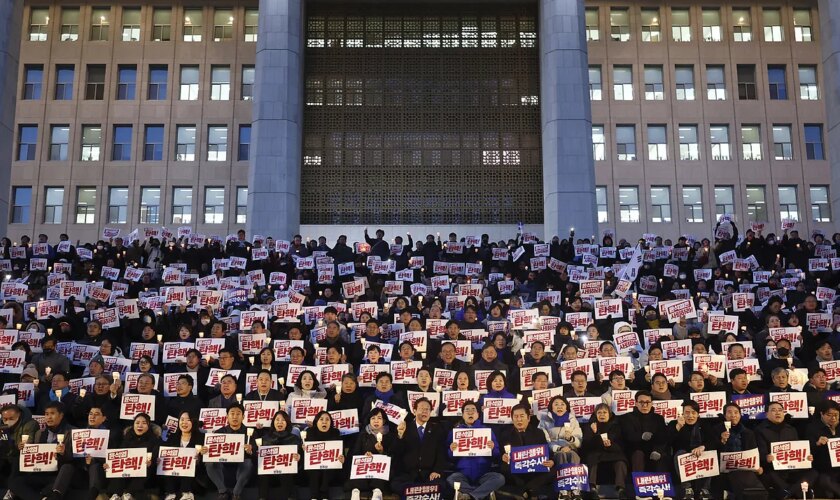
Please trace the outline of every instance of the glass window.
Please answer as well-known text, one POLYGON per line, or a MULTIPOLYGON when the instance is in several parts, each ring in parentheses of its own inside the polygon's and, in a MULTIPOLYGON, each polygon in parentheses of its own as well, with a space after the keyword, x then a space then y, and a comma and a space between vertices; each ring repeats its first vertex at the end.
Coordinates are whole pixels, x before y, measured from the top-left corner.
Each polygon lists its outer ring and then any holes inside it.
POLYGON ((104 65, 87 65, 87 78, 85 92, 85 100, 104 100, 105 82, 105 75, 106 69, 104 65))
POLYGON ((102 130, 101 125, 86 125, 82 127, 81 161, 100 161, 102 130))
POLYGON ((746 65, 738 64, 737 68, 739 99, 744 100, 753 100, 757 99, 755 65, 746 65))
POLYGON ((144 152, 143 157, 143 161, 163 161, 164 137, 164 125, 146 125, 145 130, 144 152))
POLYGON ((727 214, 734 215, 735 211, 734 202, 734 186, 715 186, 714 190, 715 200, 715 218, 719 219, 721 215, 727 214))
POLYGON ((783 29, 781 19, 781 11, 777 8, 765 8, 762 10, 762 14, 764 33, 764 42, 779 42, 783 41, 783 29))
POLYGON ((751 14, 749 9, 733 9, 732 12, 733 40, 736 42, 750 42, 752 39, 751 14))
POLYGON ((253 95, 255 79, 255 66, 243 66, 242 69, 241 100, 253 100, 253 95))
POLYGON ((33 161, 36 157, 36 153, 38 130, 38 125, 20 125, 19 128, 17 161, 33 161))
POLYGON ((78 187, 77 190, 75 217, 75 224, 95 224, 96 200, 96 187, 78 187))
POLYGON ((672 34, 673 40, 676 42, 691 42, 691 30, 690 13, 689 9, 676 8, 672 8, 671 14, 672 34))
POLYGON ((809 9, 794 9, 793 14, 795 42, 813 42, 811 19, 811 14, 809 9))
POLYGON ((195 161, 196 155, 196 125, 179 125, 177 128, 177 143, 175 161, 195 161))
POLYGON ((141 23, 141 8, 123 8, 122 13, 122 41, 127 42, 133 42, 140 41, 141 23))
POLYGON ((589 83, 590 99, 593 101, 598 101, 602 100, 602 80, 601 65, 592 65, 588 67, 589 73, 589 83))
POLYGON ((258 9, 245 9, 244 24, 244 42, 257 42, 258 36, 258 20, 259 16, 258 9))
POLYGON ((151 100, 165 100, 167 95, 168 67, 165 65, 149 65, 149 76, 148 99, 151 100))
POLYGON ((768 67, 768 79, 770 99, 773 100, 787 100, 786 79, 786 69, 784 65, 772 65, 768 67))
POLYGON ((630 40, 630 29, 629 12, 627 8, 616 8, 614 7, 610 9, 610 16, 611 38, 613 41, 626 42, 630 40))
POLYGON ((641 11, 642 31, 642 42, 657 42, 661 41, 660 18, 659 9, 657 8, 648 9, 644 7, 641 11))
POLYGON ((679 127, 680 161, 695 161, 699 160, 699 149, 697 129, 697 125, 689 125, 681 124, 679 127))
POLYGON ((797 186, 794 185, 790 186, 779 186, 778 189, 780 215, 780 219, 790 219, 795 221, 799 221, 797 193, 797 186))
POLYGON ((614 96, 615 100, 633 100, 633 87, 632 66, 623 66, 615 65, 613 68, 614 92, 614 96))
POLYGON ((742 159, 750 161, 757 161, 762 159, 762 155, 760 135, 760 125, 754 124, 743 124, 741 127, 741 138, 743 150, 743 154, 742 159))
POLYGON ((666 129, 666 125, 648 125, 647 129, 648 141, 648 160, 655 161, 660 161, 667 160, 667 150, 666 129))
POLYGON ((200 77, 199 66, 189 65, 182 65, 180 71, 180 100, 197 100, 199 96, 199 81, 200 77))
POLYGON ((761 222, 768 221, 767 212, 765 186, 761 185, 746 185, 747 211, 747 216, 749 221, 761 222))
POLYGON ((49 159, 53 161, 68 161, 69 145, 69 125, 52 125, 51 128, 50 151, 49 159))
POLYGON ((32 199, 32 187, 14 187, 12 191, 12 207, 10 217, 10 223, 17 224, 24 224, 29 222, 29 215, 32 199))
POLYGON ((49 28, 49 8, 32 8, 30 12, 29 41, 47 41, 49 28))
POLYGON ((62 224, 63 211, 64 187, 45 187, 44 224, 62 224))
POLYGON ((804 128, 806 151, 806 156, 808 160, 825 160, 823 140, 823 126, 819 124, 805 124, 804 128))
POLYGON ((136 91, 136 77, 137 71, 135 65, 120 65, 118 68, 118 77, 117 100, 134 100, 136 91))
POLYGON ((139 224, 160 224, 160 202, 161 200, 159 187, 141 187, 140 212, 139 224))
POLYGON ((232 40, 233 36, 233 23, 234 19, 232 10, 226 9, 216 9, 214 15, 214 41, 217 42, 229 40, 232 40))
POLYGON ((205 194, 204 219, 204 224, 220 224, 224 221, 225 193, 223 187, 205 187, 205 194))
POLYGON ((790 125, 785 125, 773 124, 774 156, 776 160, 793 160, 791 134, 791 129, 790 125))
POLYGON ((710 127, 710 132, 711 154, 713 161, 728 161, 731 159, 730 155, 729 130, 729 126, 724 124, 720 125, 711 124, 710 127))
POLYGON ((228 130, 226 126, 220 126, 210 125, 208 128, 208 161, 226 161, 228 137, 228 130))
POLYGON ((600 37, 599 8, 586 8, 585 12, 586 32, 587 41, 599 41, 600 37))
POLYGON ((593 125, 592 128, 593 154, 594 161, 602 161, 606 160, 606 154, 605 133, 603 125, 593 125))
POLYGON ((619 186, 619 193, 620 223, 638 223, 640 220, 640 212, 638 198, 638 187, 634 186, 619 186))
POLYGON ((109 193, 108 224, 126 224, 128 219, 128 187, 109 187, 109 193))
POLYGON ((676 90, 676 96, 677 100, 695 100, 694 81, 694 67, 690 65, 679 65, 675 67, 676 90))
POLYGON ((240 186, 241 187, 237 187, 236 210, 236 224, 245 224, 247 220, 247 208, 248 188, 240 186))
POLYGON ((56 65, 55 100, 73 100, 74 65, 72 65, 56 65))
POLYGON ((247 125, 240 125, 239 130, 239 140, 238 161, 248 161, 250 157, 251 131, 251 124, 247 125))
POLYGON ((720 9, 714 8, 704 8, 702 11, 703 35, 704 42, 720 42, 722 38, 721 16, 720 9))
POLYGON ((799 75, 800 97, 803 100, 817 100, 819 96, 816 70, 816 66, 810 65, 800 65, 798 71, 799 75))
POLYGON ((112 160, 117 161, 128 161, 131 159, 132 131, 132 125, 114 125, 114 142, 113 147, 112 160))
POLYGON ((600 224, 609 222, 608 210, 607 191, 607 186, 596 186, 596 199, 598 222, 600 224))
POLYGON ((635 125, 616 125, 616 137, 617 159, 620 161, 636 161, 635 125))
POLYGON ((91 16, 90 41, 107 41, 109 38, 109 33, 111 17, 111 8, 93 8, 91 16))
POLYGON ((172 9, 168 7, 155 7, 153 13, 153 18, 152 41, 171 41, 171 25, 172 9))
POLYGON ((79 31, 80 9, 77 7, 69 7, 71 8, 61 7, 61 32, 60 41, 77 41, 79 37, 79 31))
POLYGON ((202 11, 199 7, 198 9, 184 9, 184 20, 183 33, 184 42, 202 42, 203 20, 203 15, 202 11))
POLYGON ((813 185, 810 187, 811 207, 811 213, 812 221, 817 222, 831 222, 831 214, 829 192, 829 187, 826 185, 813 185))
POLYGON ((724 66, 716 65, 706 65, 707 91, 707 100, 726 100, 726 95, 725 70, 724 66))
POLYGON ((651 208, 651 222, 656 223, 660 223, 671 222, 670 186, 653 186, 650 188, 651 208))
POLYGON ((43 76, 43 65, 24 65, 24 81, 22 99, 27 100, 39 100, 41 96, 43 76))
POLYGON ((664 98, 663 67, 658 65, 647 65, 644 67, 645 87, 645 99, 648 100, 664 100, 664 98))
POLYGON ((683 206, 686 222, 693 223, 701 223, 704 221, 703 212, 703 205, 702 186, 683 186, 683 206))
POLYGON ((173 189, 172 224, 191 224, 193 189, 190 187, 175 187, 173 189))
POLYGON ((217 66, 213 65, 211 69, 211 100, 230 100, 230 84, 231 78, 229 66, 217 66))

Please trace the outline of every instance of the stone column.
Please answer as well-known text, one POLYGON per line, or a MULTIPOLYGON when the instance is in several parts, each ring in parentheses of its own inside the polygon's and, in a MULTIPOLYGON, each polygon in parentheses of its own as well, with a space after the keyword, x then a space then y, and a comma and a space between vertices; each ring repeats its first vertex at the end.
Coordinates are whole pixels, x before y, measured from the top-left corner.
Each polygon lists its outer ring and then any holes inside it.
MULTIPOLYGON (((828 159, 831 167, 830 184, 830 198, 832 213, 832 223, 837 224, 840 219, 840 24, 840 2, 833 0, 819 0, 819 8, 820 28, 823 65, 822 64, 823 78, 822 97, 825 103, 827 124, 828 159)), ((809 187, 803 186, 804 190, 809 187)))
POLYGON ((252 154, 250 163, 247 219, 248 237, 256 233, 280 239, 289 239, 299 231, 303 121, 303 58, 305 31, 304 0, 260 0, 258 37, 256 57, 256 74, 253 116, 252 154))
POLYGON ((583 0, 539 0, 539 42, 540 56, 542 148, 544 199, 544 232, 547 240, 556 235, 564 237, 572 226, 582 238, 598 233, 595 194, 595 178, 592 148, 590 99, 588 91, 588 59, 585 35, 585 9, 583 0))
MULTIPOLYGON (((0 187, 0 234, 6 235, 9 218, 11 163, 14 156, 15 114, 17 97, 21 32, 21 27, 23 23, 23 2, 18 0, 0 0, 0 59, 0 187)), ((34 213, 34 207, 31 207, 30 213, 34 213)))

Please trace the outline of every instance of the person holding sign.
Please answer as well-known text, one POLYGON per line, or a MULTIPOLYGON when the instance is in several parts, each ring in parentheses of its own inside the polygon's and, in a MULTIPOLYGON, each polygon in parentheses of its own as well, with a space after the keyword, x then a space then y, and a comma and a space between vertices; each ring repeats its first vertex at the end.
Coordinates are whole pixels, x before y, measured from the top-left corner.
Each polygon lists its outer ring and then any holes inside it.
POLYGON ((39 430, 38 423, 29 416, 23 414, 22 408, 14 404, 5 404, 0 411, 0 416, 2 416, 2 427, 0 427, 0 458, 4 461, 8 461, 8 465, 12 470, 19 465, 20 445, 24 442, 34 442, 34 436, 39 430))
MULTIPOLYGON (((714 434, 719 435, 721 445, 718 450, 722 452, 744 452, 757 449, 757 444, 755 433, 750 429, 743 425, 742 420, 741 408, 736 403, 728 403, 724 408, 724 422, 715 427, 714 434)), ((725 489, 731 493, 731 497, 737 500, 743 499, 745 490, 764 491, 764 487, 758 476, 763 473, 763 469, 759 466, 755 470, 745 469, 732 470, 722 476, 725 489)))
MULTIPOLYGON (((120 447, 125 448, 141 448, 146 450, 145 464, 147 468, 145 476, 141 477, 118 477, 112 478, 108 481, 107 490, 111 495, 110 500, 141 498, 147 487, 153 485, 156 474, 153 465, 160 443, 160 427, 154 426, 148 414, 140 413, 135 416, 132 427, 126 429, 120 447)), ((111 465, 106 461, 103 465, 103 469, 107 469, 111 465)), ((109 442, 109 448, 114 448, 109 442)))
POLYGON ((395 392, 393 388, 393 376, 388 372, 381 372, 376 377, 376 381, 374 393, 366 398, 362 406, 362 419, 366 418, 368 414, 374 406, 377 401, 382 401, 383 403, 395 405, 403 409, 409 408, 405 391, 395 392))
POLYGON ((642 390, 635 393, 635 406, 632 412, 621 416, 619 420, 624 438, 630 453, 631 471, 636 472, 666 472, 668 468, 668 445, 665 419, 653 410, 653 398, 650 392, 642 390))
POLYGON ((807 428, 807 437, 810 442, 812 452, 814 456, 813 467, 819 475, 816 480, 815 490, 817 495, 829 498, 840 498, 840 480, 837 475, 837 468, 831 464, 837 464, 840 451, 840 441, 836 441, 840 436, 840 430, 837 425, 840 421, 840 405, 833 401, 827 399, 819 407, 819 419, 814 419, 807 428))
POLYGON ((439 425, 430 421, 432 410, 432 402, 425 397, 421 397, 414 402, 414 419, 397 425, 397 441, 394 453, 395 457, 402 457, 402 472, 393 479, 392 483, 396 492, 402 491, 405 486, 412 483, 441 482, 443 473, 447 467, 447 459, 444 453, 445 447, 443 440, 445 432, 439 425))
MULTIPOLYGON (((675 461, 675 469, 680 467, 675 457, 689 453, 699 457, 704 451, 717 449, 719 441, 712 430, 699 420, 700 408, 697 402, 689 400, 682 403, 682 413, 678 415, 677 420, 670 422, 668 426, 668 439, 671 444, 675 461)), ((682 484, 685 496, 692 499, 696 490, 700 498, 710 498, 710 478, 701 478, 682 484)))
MULTIPOLYGON (((255 435, 257 446, 279 446, 294 445, 298 450, 294 457, 299 465, 302 452, 302 441, 298 435, 292 432, 293 428, 290 417, 286 412, 281 410, 273 416, 271 427, 260 429, 255 435)), ((279 500, 286 500, 298 497, 292 494, 295 490, 295 474, 260 474, 258 478, 258 500, 266 500, 279 495, 279 500)))
POLYGON ((580 457, 577 451, 580 447, 582 440, 582 431, 577 419, 571 410, 567 401, 562 395, 556 395, 549 401, 548 408, 539 415, 539 428, 548 434, 550 446, 555 458, 555 463, 580 463, 580 457))
MULTIPOLYGON (((394 433, 390 431, 387 414, 381 408, 374 408, 367 416, 368 423, 360 433, 350 453, 353 456, 381 454, 394 457, 394 451, 397 446, 397 438, 394 433)), ((355 479, 347 481, 345 489, 348 492, 358 490, 365 494, 372 492, 375 497, 377 491, 381 494, 390 490, 388 482, 380 479, 355 479)), ((400 425, 405 426, 404 421, 400 425)))
MULTIPOLYGON (((218 462, 206 464, 207 474, 217 489, 220 499, 239 500, 254 470, 254 463, 250 458, 252 451, 252 445, 246 437, 244 448, 246 456, 243 462, 226 463, 218 462), (233 488, 229 488, 226 482, 226 470, 233 472, 236 478, 233 488)), ((244 407, 237 402, 227 408, 227 425, 215 431, 216 434, 233 434, 248 435, 247 428, 243 425, 244 415, 244 407)), ((208 450, 206 446, 202 450, 202 454, 206 454, 208 450)))
MULTIPOLYGON (((168 447, 196 449, 199 446, 203 445, 204 439, 199 427, 199 423, 196 417, 197 413, 193 414, 185 411, 179 415, 177 431, 169 434, 163 444, 168 447)), ((195 476, 164 476, 164 490, 166 493, 164 500, 175 500, 179 492, 181 495, 179 500, 194 500, 194 494, 195 476)), ((191 377, 185 376, 190 379, 191 377)))
POLYGON ((592 416, 588 425, 583 426, 583 436, 581 449, 584 453, 583 458, 588 468, 591 488, 596 489, 598 484, 598 467, 602 464, 607 464, 612 466, 614 474, 614 483, 621 493, 626 482, 628 467, 627 459, 623 447, 623 440, 620 425, 607 404, 602 403, 596 405, 592 416))
MULTIPOLYGON (((343 475, 341 469, 312 469, 306 471, 310 492, 310 496, 314 499, 319 498, 325 500, 330 498, 330 487, 341 483, 343 475)), ((331 416, 327 411, 322 411, 315 415, 312 426, 310 426, 305 435, 301 433, 304 442, 309 441, 341 441, 340 431, 334 427, 333 421, 331 416)), ((338 461, 342 464, 346 462, 343 454, 338 457, 338 461)))
MULTIPOLYGON (((506 464, 511 464, 511 456, 507 447, 519 447, 533 445, 545 445, 549 440, 547 433, 542 429, 538 427, 536 419, 531 418, 530 406, 521 403, 513 407, 511 414, 513 422, 513 428, 501 438, 504 451, 500 459, 506 464)), ((510 467, 503 468, 505 475, 507 489, 512 492, 526 492, 529 499, 544 493, 544 489, 551 483, 554 478, 552 471, 555 465, 554 460, 549 458, 543 461, 541 465, 549 469, 549 472, 531 472, 514 474, 510 467)))
POLYGON ((244 400, 247 401, 280 401, 283 397, 285 391, 284 387, 279 390, 272 388, 273 382, 272 374, 269 370, 261 369, 258 373, 256 383, 256 389, 245 395, 244 400))
MULTIPOLYGON (((454 483, 460 483, 459 495, 456 500, 468 500, 472 498, 479 500, 486 498, 505 484, 505 477, 500 473, 491 471, 494 464, 498 462, 500 455, 500 448, 495 434, 491 429, 491 442, 487 445, 492 448, 491 456, 455 457, 453 453, 458 447, 454 440, 454 433, 450 430, 449 437, 449 458, 454 461, 454 471, 446 480, 450 488, 454 489, 454 483)), ((480 412, 477 404, 472 401, 466 401, 462 407, 462 416, 459 422, 455 425, 455 429, 470 428, 474 429, 487 428, 480 421, 480 412)))

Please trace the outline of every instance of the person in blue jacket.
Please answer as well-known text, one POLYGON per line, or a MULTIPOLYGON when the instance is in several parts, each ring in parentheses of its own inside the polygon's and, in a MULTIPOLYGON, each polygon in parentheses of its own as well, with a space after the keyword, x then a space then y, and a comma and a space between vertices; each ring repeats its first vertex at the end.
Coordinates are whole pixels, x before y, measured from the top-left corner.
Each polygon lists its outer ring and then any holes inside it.
MULTIPOLYGON (((505 484, 505 479, 503 475, 495 470, 498 466, 500 456, 500 447, 495 433, 491 430, 491 442, 488 446, 492 449, 491 457, 455 457, 453 451, 457 449, 457 445, 454 441, 454 430, 449 433, 449 447, 448 456, 454 463, 454 471, 447 479, 448 484, 454 491, 456 483, 458 483, 458 494, 455 500, 485 499, 505 484)), ((480 413, 478 405, 474 402, 468 401, 462 405, 462 419, 455 425, 455 429, 468 428, 478 429, 487 427, 480 420, 480 413)))

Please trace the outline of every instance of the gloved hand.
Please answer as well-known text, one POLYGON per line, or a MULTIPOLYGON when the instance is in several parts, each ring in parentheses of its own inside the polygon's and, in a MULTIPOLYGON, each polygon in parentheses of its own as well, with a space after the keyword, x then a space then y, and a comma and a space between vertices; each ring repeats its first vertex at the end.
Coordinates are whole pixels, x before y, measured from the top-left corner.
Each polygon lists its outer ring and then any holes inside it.
POLYGON ((644 432, 641 436, 642 440, 647 441, 651 440, 653 436, 651 432, 644 432))
POLYGON ((653 451, 650 455, 650 459, 654 461, 659 461, 657 460, 661 459, 661 455, 659 452, 655 451, 653 451))

